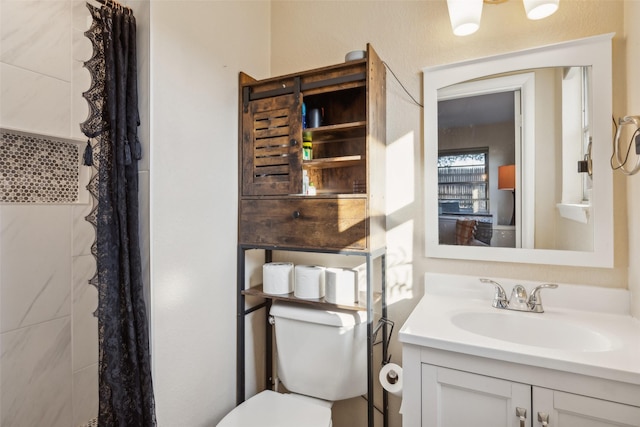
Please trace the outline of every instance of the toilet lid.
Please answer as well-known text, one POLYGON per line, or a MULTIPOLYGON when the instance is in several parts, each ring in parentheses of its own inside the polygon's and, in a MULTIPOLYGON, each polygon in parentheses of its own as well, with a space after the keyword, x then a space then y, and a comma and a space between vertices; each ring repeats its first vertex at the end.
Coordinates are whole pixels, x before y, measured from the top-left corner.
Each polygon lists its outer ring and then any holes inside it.
POLYGON ((309 427, 329 427, 331 423, 331 409, 290 396, 269 390, 265 390, 239 405, 220 421, 217 427, 298 427, 302 426, 309 427))

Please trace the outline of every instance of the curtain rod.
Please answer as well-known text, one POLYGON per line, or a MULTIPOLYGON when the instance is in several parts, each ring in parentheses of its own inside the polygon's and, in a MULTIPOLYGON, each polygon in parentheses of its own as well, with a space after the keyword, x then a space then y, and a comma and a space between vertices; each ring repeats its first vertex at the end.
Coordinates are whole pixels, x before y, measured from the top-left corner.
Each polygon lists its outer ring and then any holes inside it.
POLYGON ((132 13, 132 9, 127 6, 123 5, 116 0, 95 0, 99 3, 104 5, 108 7, 119 9, 128 13, 132 13))

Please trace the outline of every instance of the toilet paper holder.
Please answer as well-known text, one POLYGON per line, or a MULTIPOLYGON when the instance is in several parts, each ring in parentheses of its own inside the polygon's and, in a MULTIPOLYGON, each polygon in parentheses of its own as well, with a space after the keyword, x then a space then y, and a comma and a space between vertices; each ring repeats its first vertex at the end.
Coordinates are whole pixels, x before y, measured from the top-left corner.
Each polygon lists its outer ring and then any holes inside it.
POLYGON ((387 355, 386 360, 383 356, 382 365, 383 366, 391 361, 391 356, 388 352, 389 346, 393 332, 394 324, 395 323, 391 320, 383 317, 379 319, 377 324, 373 331, 372 338, 372 344, 376 345, 384 343, 385 347, 382 353, 387 355), (377 341, 377 336, 379 332, 384 326, 388 327, 387 331, 387 337, 377 341))

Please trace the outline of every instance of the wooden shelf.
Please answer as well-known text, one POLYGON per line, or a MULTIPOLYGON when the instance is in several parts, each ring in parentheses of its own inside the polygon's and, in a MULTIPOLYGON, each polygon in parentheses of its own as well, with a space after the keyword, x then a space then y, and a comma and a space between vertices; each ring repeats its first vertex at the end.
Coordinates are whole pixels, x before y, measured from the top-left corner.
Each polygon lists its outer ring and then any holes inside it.
MULTIPOLYGON (((263 285, 259 285, 242 291, 242 294, 246 296, 252 296, 269 299, 299 303, 316 306, 324 309, 331 310, 340 309, 344 310, 361 311, 366 310, 366 301, 354 303, 353 305, 345 305, 326 302, 324 298, 316 299, 306 299, 296 298, 293 293, 277 295, 270 294, 263 292, 263 285)), ((381 294, 377 292, 374 292, 374 304, 381 300, 381 294)))
POLYGON ((307 160, 303 161, 303 167, 306 169, 323 169, 334 168, 347 167, 359 165, 362 161, 362 155, 354 155, 352 156, 346 156, 326 158, 307 160))
POLYGON ((339 90, 343 90, 361 87, 365 87, 367 83, 363 80, 358 81, 343 83, 338 85, 324 86, 316 88, 310 89, 304 89, 305 96, 310 96, 318 94, 321 94, 329 92, 334 92, 339 90))
POLYGON ((358 121, 347 123, 330 125, 304 129, 303 132, 309 132, 312 136, 312 143, 351 138, 362 137, 363 139, 366 135, 366 121, 358 121))

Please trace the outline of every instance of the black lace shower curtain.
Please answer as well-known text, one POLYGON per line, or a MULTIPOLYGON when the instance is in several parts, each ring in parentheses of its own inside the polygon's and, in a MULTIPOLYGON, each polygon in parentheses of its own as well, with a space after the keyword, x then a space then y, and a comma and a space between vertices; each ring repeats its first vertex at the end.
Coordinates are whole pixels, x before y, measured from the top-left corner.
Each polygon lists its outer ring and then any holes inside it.
POLYGON ((96 240, 91 249, 97 260, 97 273, 89 282, 97 287, 99 300, 97 312, 99 332, 99 403, 98 426, 143 427, 156 425, 154 396, 152 387, 148 329, 143 286, 139 242, 138 197, 138 160, 142 157, 137 132, 139 117, 137 104, 136 49, 136 21, 130 10, 110 1, 100 9, 87 4, 93 20, 91 27, 85 34, 93 43, 93 57, 84 64, 92 76, 91 86, 83 95, 88 102, 90 115, 80 128, 89 139, 85 153, 85 164, 95 167, 89 188, 94 198, 94 207, 87 219, 96 227, 96 240))

